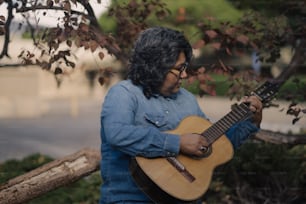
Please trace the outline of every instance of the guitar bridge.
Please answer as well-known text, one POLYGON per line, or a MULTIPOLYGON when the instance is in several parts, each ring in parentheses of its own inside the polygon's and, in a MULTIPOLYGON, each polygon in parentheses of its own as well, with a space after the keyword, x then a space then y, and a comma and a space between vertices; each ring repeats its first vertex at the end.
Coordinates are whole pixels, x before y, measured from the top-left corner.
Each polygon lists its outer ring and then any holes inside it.
POLYGON ((175 157, 167 157, 167 161, 171 164, 186 178, 190 183, 194 181, 195 179, 195 177, 186 169, 182 163, 178 161, 175 157))

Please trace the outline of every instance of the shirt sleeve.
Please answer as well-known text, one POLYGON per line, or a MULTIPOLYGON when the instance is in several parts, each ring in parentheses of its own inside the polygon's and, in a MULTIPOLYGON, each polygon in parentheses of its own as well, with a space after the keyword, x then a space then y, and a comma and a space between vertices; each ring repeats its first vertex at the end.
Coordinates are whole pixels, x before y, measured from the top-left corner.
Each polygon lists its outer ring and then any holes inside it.
POLYGON ((138 155, 145 157, 174 156, 179 153, 179 148, 180 138, 178 135, 162 132, 155 127, 149 126, 136 125, 134 120, 136 107, 138 102, 136 96, 125 87, 121 86, 114 86, 110 90, 105 98, 101 116, 101 127, 103 130, 102 142, 107 142, 113 147, 129 155, 134 156, 138 155))
POLYGON ((260 129, 249 120, 247 120, 238 123, 233 126, 225 133, 233 145, 235 149, 236 149, 242 145, 249 137, 252 134, 256 133, 260 129))

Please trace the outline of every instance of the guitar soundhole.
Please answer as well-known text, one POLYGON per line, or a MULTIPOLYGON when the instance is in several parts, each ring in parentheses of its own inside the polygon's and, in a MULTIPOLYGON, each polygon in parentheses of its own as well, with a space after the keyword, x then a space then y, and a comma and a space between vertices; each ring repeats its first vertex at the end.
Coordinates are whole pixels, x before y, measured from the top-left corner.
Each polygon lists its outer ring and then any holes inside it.
POLYGON ((211 155, 212 151, 212 146, 210 145, 209 147, 208 145, 204 151, 201 151, 204 153, 200 156, 195 156, 192 158, 198 159, 205 158, 211 155))

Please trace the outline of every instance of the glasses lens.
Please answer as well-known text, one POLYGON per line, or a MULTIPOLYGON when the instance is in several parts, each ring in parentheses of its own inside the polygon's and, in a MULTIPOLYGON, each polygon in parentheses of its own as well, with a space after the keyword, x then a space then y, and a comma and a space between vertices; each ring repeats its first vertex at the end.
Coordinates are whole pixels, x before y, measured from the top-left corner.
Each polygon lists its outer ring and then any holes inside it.
POLYGON ((181 65, 180 70, 180 74, 182 74, 182 72, 186 71, 188 67, 188 65, 189 64, 185 63, 181 65))

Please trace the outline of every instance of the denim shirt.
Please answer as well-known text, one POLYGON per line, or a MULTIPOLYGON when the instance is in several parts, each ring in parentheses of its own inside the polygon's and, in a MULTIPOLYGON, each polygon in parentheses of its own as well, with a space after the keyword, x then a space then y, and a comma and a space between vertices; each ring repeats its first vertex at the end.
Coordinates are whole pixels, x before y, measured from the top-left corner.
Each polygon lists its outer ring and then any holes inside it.
MULTIPOLYGON (((150 199, 136 186, 129 171, 129 162, 130 158, 135 156, 152 157, 160 157, 175 156, 179 154, 180 139, 178 135, 163 132, 165 131, 175 129, 183 118, 191 115, 195 115, 206 118, 205 114, 201 110, 194 95, 183 88, 180 89, 178 93, 170 97, 165 97, 156 95, 148 99, 144 96, 141 87, 136 86, 129 80, 124 80, 112 87, 105 98, 101 115, 101 153, 102 157, 101 166, 101 172, 103 183, 101 187, 101 194, 100 203, 127 203, 123 201, 134 203, 150 203, 150 199)), ((236 148, 253 132, 259 129, 248 121, 244 121, 230 128, 226 134, 236 148)))

